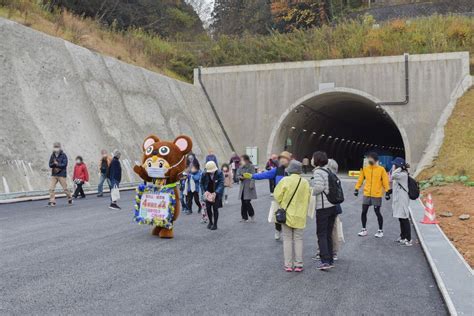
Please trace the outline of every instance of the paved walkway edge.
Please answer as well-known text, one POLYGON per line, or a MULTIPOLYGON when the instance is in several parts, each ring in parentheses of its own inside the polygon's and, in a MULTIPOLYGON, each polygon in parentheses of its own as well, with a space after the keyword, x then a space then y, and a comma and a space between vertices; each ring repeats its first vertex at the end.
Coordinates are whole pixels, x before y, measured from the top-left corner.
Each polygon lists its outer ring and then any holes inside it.
POLYGON ((472 296, 474 287, 474 275, 473 271, 463 257, 447 237, 438 225, 429 225, 420 223, 424 215, 424 206, 420 199, 416 201, 412 201, 410 205, 412 222, 423 250, 450 315, 470 315, 473 309, 472 296))

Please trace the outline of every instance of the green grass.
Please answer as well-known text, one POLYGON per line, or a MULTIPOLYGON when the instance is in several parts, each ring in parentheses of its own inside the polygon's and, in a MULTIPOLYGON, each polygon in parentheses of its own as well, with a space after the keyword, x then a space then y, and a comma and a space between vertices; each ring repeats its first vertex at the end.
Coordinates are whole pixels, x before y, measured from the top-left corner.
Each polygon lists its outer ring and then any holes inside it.
MULTIPOLYGON (((446 178, 460 176, 467 176, 469 182, 474 180, 474 88, 472 88, 459 99, 453 112, 445 127, 445 137, 438 156, 435 160, 433 166, 423 171, 418 177, 418 179, 425 180, 442 175, 446 178)), ((471 182, 467 185, 472 186, 471 182)))

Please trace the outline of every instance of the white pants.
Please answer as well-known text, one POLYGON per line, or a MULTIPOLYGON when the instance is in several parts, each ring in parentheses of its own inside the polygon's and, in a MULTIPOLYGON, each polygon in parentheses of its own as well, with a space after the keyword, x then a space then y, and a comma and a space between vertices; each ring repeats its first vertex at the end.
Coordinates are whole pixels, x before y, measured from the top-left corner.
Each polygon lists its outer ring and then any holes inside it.
POLYGON ((284 259, 285 267, 303 267, 303 229, 298 229, 289 227, 285 224, 282 224, 283 245, 284 255, 284 259))

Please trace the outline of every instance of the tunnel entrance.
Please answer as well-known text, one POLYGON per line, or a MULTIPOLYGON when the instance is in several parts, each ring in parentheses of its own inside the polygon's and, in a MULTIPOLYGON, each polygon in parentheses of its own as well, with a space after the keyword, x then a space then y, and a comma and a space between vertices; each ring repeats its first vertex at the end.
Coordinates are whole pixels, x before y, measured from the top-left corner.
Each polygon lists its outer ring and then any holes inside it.
POLYGON ((371 151, 377 152, 381 158, 381 162, 388 168, 393 157, 398 156, 405 157, 405 149, 403 139, 398 128, 388 113, 371 99, 360 94, 340 91, 334 91, 315 95, 296 103, 282 118, 274 131, 271 152, 277 152, 285 149, 293 153, 294 157, 299 160, 305 157, 311 158, 313 153, 318 150, 326 151, 329 157, 335 159, 339 164, 341 170, 354 170, 362 167, 364 154, 371 151))

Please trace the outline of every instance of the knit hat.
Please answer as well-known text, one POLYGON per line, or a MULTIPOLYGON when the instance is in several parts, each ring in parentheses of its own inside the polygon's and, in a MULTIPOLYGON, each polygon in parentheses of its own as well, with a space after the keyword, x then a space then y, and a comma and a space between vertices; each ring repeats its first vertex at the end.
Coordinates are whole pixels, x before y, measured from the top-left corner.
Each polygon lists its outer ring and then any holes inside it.
POLYGON ((396 157, 392 162, 392 164, 396 166, 397 167, 402 167, 406 165, 406 163, 404 159, 400 157, 396 157))
POLYGON ((205 166, 206 172, 208 173, 212 173, 218 170, 216 163, 213 161, 208 161, 205 166))
POLYGON ((120 158, 121 154, 122 153, 118 150, 116 148, 113 152, 113 157, 120 158))
POLYGON ((292 158, 292 154, 291 153, 287 151, 282 151, 284 152, 281 152, 278 158, 285 158, 289 160, 293 159, 292 158))
POLYGON ((302 172, 302 163, 299 161, 295 160, 291 160, 287 168, 286 167, 286 172, 288 172, 290 174, 301 174, 302 172))

